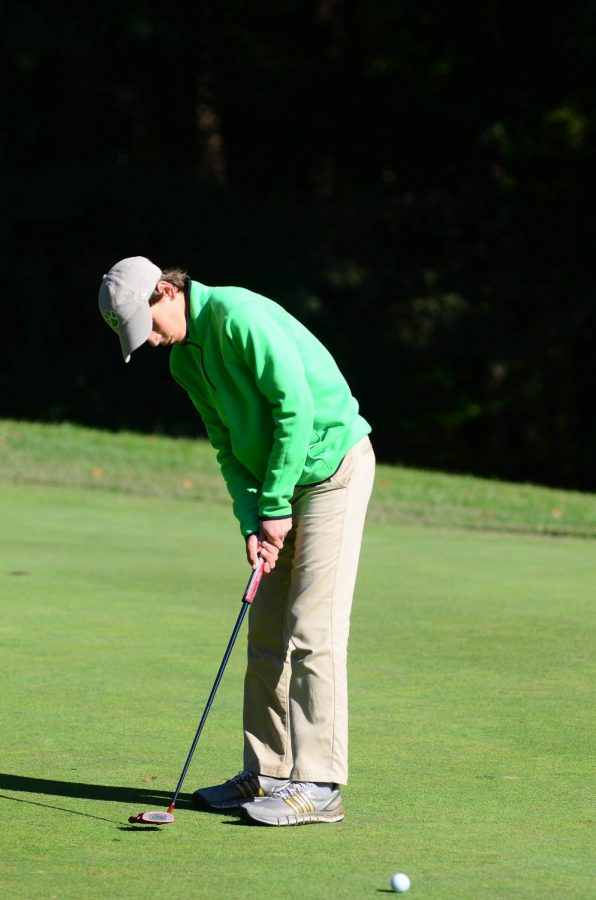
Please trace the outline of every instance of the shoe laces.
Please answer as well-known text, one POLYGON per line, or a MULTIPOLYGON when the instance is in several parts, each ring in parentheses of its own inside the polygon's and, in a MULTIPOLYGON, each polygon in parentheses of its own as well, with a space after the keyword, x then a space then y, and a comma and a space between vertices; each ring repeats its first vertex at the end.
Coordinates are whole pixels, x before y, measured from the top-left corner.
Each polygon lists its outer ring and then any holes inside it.
POLYGON ((234 784, 241 782, 250 780, 255 777, 255 773, 250 770, 244 770, 232 778, 231 781, 234 784))
POLYGON ((287 784, 274 789, 273 794, 280 799, 284 799, 292 796, 298 793, 306 792, 308 787, 308 783, 296 782, 291 782, 287 784))

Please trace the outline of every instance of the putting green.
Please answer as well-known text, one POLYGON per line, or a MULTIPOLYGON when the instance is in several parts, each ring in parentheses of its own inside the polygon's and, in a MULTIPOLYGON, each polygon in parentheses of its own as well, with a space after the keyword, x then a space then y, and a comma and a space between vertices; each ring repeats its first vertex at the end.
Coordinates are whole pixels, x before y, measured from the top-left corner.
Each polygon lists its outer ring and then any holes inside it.
MULTIPOLYGON (((412 878, 411 896, 435 898, 543 897, 585 898, 594 894, 589 802, 593 601, 596 594, 596 548, 591 540, 426 529, 373 522, 367 530, 353 618, 350 660, 351 700, 351 782, 344 790, 347 819, 339 825, 283 829, 248 827, 235 816, 196 813, 182 799, 173 825, 154 830, 129 827, 127 817, 143 809, 167 807, 237 614, 248 572, 235 522, 226 506, 76 489, 6 484, 0 492, 2 616, 0 623, 0 673, 3 707, 0 801, 4 820, 1 841, 0 882, 4 896, 33 898, 181 897, 373 897, 389 889, 390 874, 401 869, 412 878)), ((220 780, 241 768, 241 697, 245 634, 240 636, 191 767, 185 790, 220 780)))

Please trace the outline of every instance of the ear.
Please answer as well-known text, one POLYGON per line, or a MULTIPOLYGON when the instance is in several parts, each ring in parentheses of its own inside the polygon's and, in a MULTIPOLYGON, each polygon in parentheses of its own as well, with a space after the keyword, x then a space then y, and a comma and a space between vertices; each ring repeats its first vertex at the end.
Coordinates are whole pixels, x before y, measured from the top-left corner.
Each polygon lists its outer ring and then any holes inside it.
POLYGON ((174 298, 177 292, 176 288, 169 281, 161 280, 157 282, 155 290, 163 296, 164 295, 172 299, 174 298))

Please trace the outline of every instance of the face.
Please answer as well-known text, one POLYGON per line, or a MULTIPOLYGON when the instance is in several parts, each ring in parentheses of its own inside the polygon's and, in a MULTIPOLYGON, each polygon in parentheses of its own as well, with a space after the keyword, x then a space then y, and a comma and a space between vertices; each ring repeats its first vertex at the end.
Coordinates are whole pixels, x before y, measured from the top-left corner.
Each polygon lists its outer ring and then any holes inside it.
POLYGON ((186 338, 187 326, 184 294, 174 289, 168 290, 173 287, 168 284, 160 300, 151 306, 153 329, 148 339, 148 343, 153 347, 162 346, 170 346, 174 344, 183 342, 186 338))

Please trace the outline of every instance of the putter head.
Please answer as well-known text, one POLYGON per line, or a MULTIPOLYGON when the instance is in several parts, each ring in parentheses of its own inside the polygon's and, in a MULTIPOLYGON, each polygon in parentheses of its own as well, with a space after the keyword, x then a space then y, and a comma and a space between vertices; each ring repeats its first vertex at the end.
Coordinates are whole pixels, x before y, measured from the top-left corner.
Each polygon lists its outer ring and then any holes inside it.
POLYGON ((132 824, 138 824, 161 825, 173 823, 175 820, 172 813, 161 811, 144 811, 135 816, 130 816, 128 821, 132 824))

